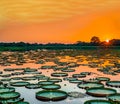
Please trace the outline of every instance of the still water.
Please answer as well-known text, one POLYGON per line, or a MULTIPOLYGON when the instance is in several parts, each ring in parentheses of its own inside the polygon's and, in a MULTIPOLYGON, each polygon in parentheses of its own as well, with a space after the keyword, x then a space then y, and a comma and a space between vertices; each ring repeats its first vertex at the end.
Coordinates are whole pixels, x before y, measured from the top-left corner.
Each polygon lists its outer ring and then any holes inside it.
MULTIPOLYGON (((115 57, 109 59, 107 55, 106 57, 99 59, 97 58, 89 59, 93 56, 88 56, 82 55, 74 57, 72 57, 65 55, 67 56, 57 56, 58 59, 60 59, 60 62, 68 62, 72 63, 74 62, 79 64, 80 65, 73 68, 72 69, 76 70, 73 72, 67 72, 68 74, 67 78, 68 77, 72 77, 73 74, 77 74, 83 72, 91 72, 92 74, 87 76, 84 78, 77 78, 80 80, 86 80, 93 79, 99 77, 107 77, 111 79, 112 80, 119 80, 120 75, 119 74, 115 75, 109 74, 104 74, 103 72, 96 70, 103 67, 107 65, 111 66, 114 64, 109 62, 116 60, 119 61, 119 58, 114 56, 115 57), (98 66, 96 67, 90 67, 90 62, 98 62, 99 60, 98 66), (100 61, 103 61, 102 65, 101 63, 100 65, 100 61)), ((24 87, 14 87, 18 93, 19 92, 21 94, 21 98, 23 98, 28 102, 31 104, 48 104, 50 103, 55 104, 53 103, 62 104, 84 104, 85 101, 93 99, 107 99, 105 98, 97 98, 87 95, 83 98, 75 98, 67 97, 67 99, 61 101, 53 102, 52 101, 46 102, 41 101, 36 99, 36 92, 43 90, 42 88, 36 89, 28 89, 24 87)), ((41 66, 50 65, 48 66, 56 65, 53 61, 49 62, 50 61, 47 61, 43 64, 36 64, 36 60, 32 60, 28 58, 27 54, 24 54, 24 58, 27 57, 27 59, 26 63, 22 64, 23 65, 18 65, 14 64, 14 63, 9 66, 0 65, 0 70, 3 71, 3 74, 10 74, 11 72, 4 71, 4 69, 9 68, 15 69, 18 68, 32 68, 37 69, 38 72, 42 72, 42 76, 43 75, 47 76, 51 78, 56 78, 50 75, 55 72, 52 68, 50 69, 41 69, 41 66)), ((78 88, 76 83, 71 83, 68 81, 63 80, 63 78, 64 77, 59 77, 63 81, 61 82, 57 83, 61 85, 61 89, 59 90, 62 90, 68 93, 69 92, 80 92, 84 94, 86 94, 86 90, 78 88)), ((32 76, 36 74, 25 74, 23 75, 16 75, 9 77, 11 78, 15 77, 19 77, 32 76)), ((26 82, 34 83, 38 83, 40 81, 38 80, 31 80, 26 82)), ((114 88, 112 89, 116 89, 118 93, 120 93, 120 89, 118 88, 114 88)), ((112 70, 116 70, 114 67, 112 70)), ((0 77, 0 79, 3 79, 3 77, 0 77)), ((57 71, 57 72, 61 72, 62 71, 57 71)), ((12 79, 11 82, 14 82, 12 79)), ((9 53, 5 53, 3 54, 7 54, 9 53)), ((8 83, 10 82, 6 82, 4 83, 8 83)), ((104 81, 103 84, 105 84, 104 81)), ((106 84, 105 87, 107 87, 106 84)), ((17 70, 16 72, 18 72, 17 70)))

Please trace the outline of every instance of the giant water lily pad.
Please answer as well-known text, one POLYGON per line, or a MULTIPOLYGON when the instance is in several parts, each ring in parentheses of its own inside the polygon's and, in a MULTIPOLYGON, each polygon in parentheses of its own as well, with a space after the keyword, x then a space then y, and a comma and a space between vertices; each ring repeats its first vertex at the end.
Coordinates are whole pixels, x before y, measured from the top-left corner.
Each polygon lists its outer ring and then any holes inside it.
POLYGON ((79 83, 79 84, 83 82, 84 81, 80 80, 76 79, 78 80, 69 80, 70 83, 79 83))
POLYGON ((78 74, 73 74, 72 77, 75 78, 82 78, 86 77, 86 75, 78 74))
POLYGON ((36 89, 41 88, 41 85, 37 84, 27 84, 25 87, 29 89, 36 89))
POLYGON ((73 69, 63 69, 62 72, 75 72, 75 70, 73 69))
POLYGON ((12 79, 10 78, 5 78, 0 80, 3 82, 7 81, 5 82, 9 81, 8 82, 12 79))
POLYGON ((21 80, 23 78, 19 77, 13 77, 12 80, 21 80))
POLYGON ((51 101, 49 100, 53 101, 57 101, 62 100, 66 98, 67 98, 67 93, 63 91, 59 90, 42 90, 44 91, 40 91, 36 93, 36 97, 38 100, 47 101, 51 101))
POLYGON ((90 83, 86 83, 78 84, 78 87, 81 88, 85 89, 90 88, 91 88, 95 87, 100 88, 105 86, 101 83, 88 82, 90 83))
POLYGON ((90 75, 92 73, 90 72, 82 72, 79 74, 84 75, 90 75))
POLYGON ((116 92, 116 90, 109 88, 90 88, 88 89, 87 89, 86 93, 89 95, 97 97, 105 97, 109 95, 117 93, 116 92))
POLYGON ((14 71, 14 69, 10 68, 5 68, 4 71, 9 71, 7 72, 14 71))
POLYGON ((112 101, 115 102, 119 102, 120 104, 120 93, 116 93, 118 94, 113 94, 108 96, 107 98, 112 101))
POLYGON ((1 103, 6 102, 8 103, 6 104, 12 104, 16 103, 20 101, 23 101, 25 99, 23 98, 13 98, 11 99, 5 100, 1 100, 1 103))
POLYGON ((110 79, 111 78, 103 77, 98 77, 95 79, 102 81, 109 81, 110 79))
POLYGON ((9 92, 14 92, 15 90, 15 88, 11 87, 0 87, 0 93, 9 92))
POLYGON ((38 84, 43 85, 50 85, 55 83, 52 81, 41 81, 39 82, 38 83, 38 84))
POLYGON ((52 73, 51 76, 56 77, 65 77, 69 75, 66 73, 52 73))
POLYGON ((84 103, 85 104, 115 104, 111 102, 106 100, 100 100, 96 99, 98 100, 89 100, 84 103))
POLYGON ((20 97, 20 93, 16 92, 3 92, 5 93, 0 93, 0 99, 11 99, 20 97))
POLYGON ((28 77, 24 77, 21 79, 27 81, 32 80, 36 80, 37 78, 33 76, 29 77, 28 75, 28 77))
POLYGON ((19 81, 17 82, 15 82, 11 83, 11 86, 22 87, 22 86, 26 86, 27 84, 31 84, 29 82, 19 81))
POLYGON ((106 82, 107 87, 108 86, 115 87, 120 87, 120 81, 110 81, 106 82))
POLYGON ((62 87, 60 85, 56 84, 53 84, 49 85, 44 85, 40 87, 47 90, 53 90, 60 89, 62 87))
POLYGON ((55 78, 51 78, 47 80, 50 81, 51 81, 55 83, 62 82, 62 79, 55 78))

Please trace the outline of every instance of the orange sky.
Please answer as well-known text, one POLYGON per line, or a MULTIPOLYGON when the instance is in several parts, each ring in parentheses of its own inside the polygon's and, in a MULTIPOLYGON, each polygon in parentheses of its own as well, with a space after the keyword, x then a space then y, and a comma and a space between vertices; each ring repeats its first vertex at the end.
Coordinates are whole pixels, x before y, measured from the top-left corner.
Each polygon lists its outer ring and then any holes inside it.
POLYGON ((95 35, 96 36, 100 37, 101 41, 108 39, 116 38, 120 38, 120 1, 118 0, 92 0, 88 1, 84 0, 59 0, 61 1, 55 0, 1 0, 0 5, 0 41, 5 42, 14 42, 19 41, 45 43, 52 42, 73 43, 79 40, 84 41, 90 41, 90 38, 95 35))

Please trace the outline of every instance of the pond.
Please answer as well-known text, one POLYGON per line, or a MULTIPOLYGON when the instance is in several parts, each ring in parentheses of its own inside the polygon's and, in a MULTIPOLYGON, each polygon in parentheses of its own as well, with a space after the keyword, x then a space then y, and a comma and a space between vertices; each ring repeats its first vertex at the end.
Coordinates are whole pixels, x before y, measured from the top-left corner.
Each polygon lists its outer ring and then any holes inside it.
MULTIPOLYGON (((95 51, 89 50, 91 51, 81 50, 37 50, 37 51, 15 52, 1 52, 0 55, 0 88, 0 92, 4 91, 7 92, 10 90, 14 90, 14 92, 19 93, 20 97, 15 100, 24 98, 24 102, 29 102, 29 104, 45 104, 49 103, 66 104, 84 104, 86 101, 99 99, 105 101, 103 100, 108 101, 109 100, 105 97, 94 97, 86 93, 87 89, 92 87, 92 88, 96 87, 105 88, 109 88, 114 89, 116 93, 120 93, 120 91, 119 87, 110 86, 110 84, 117 84, 115 83, 116 81, 118 86, 119 78, 119 73, 118 73, 120 61, 120 53, 119 51, 115 51, 111 52, 112 51, 103 52, 105 51, 100 51, 100 53, 96 53, 99 52, 94 50, 95 51), (51 100, 46 102, 36 98, 36 94, 39 92, 45 91, 46 92, 42 94, 50 98, 51 99, 52 96, 46 93, 47 92, 51 91, 54 98, 57 95, 63 95, 65 94, 65 97, 56 102, 51 100), (57 90, 59 93, 59 90, 66 93, 64 93, 57 94, 57 90), (109 82, 109 87, 106 83, 108 84, 109 82), (69 93, 71 93, 70 97, 69 93)), ((99 90, 96 90, 92 92, 96 92, 99 90)))

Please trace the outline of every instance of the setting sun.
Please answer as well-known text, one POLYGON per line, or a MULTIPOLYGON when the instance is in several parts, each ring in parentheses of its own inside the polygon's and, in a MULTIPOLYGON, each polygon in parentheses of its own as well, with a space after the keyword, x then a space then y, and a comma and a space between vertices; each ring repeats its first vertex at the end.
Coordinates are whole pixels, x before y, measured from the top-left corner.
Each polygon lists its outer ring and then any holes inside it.
POLYGON ((106 42, 109 43, 109 39, 107 39, 106 42))

